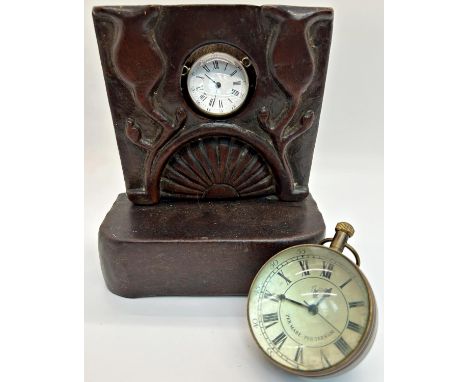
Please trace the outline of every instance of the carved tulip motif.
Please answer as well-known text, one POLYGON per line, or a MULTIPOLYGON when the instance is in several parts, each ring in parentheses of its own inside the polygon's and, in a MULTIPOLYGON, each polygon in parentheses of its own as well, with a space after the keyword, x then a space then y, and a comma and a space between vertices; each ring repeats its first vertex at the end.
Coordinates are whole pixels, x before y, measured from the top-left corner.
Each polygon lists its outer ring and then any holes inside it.
POLYGON ((116 8, 106 8, 102 10, 102 17, 109 17, 113 24, 115 29, 113 45, 111 50, 112 60, 117 75, 124 83, 131 92, 135 102, 149 117, 157 122, 163 128, 158 141, 151 145, 141 139, 141 133, 135 121, 129 118, 125 132, 131 141, 143 148, 152 149, 157 149, 184 123, 186 118, 185 112, 181 107, 177 110, 172 122, 159 110, 153 105, 152 98, 153 93, 158 86, 164 74, 164 63, 160 49, 152 35, 151 31, 154 26, 159 15, 159 7, 149 6, 144 8, 120 10, 116 8))
POLYGON ((313 110, 307 110, 298 121, 298 126, 290 126, 294 119, 301 105, 304 92, 311 86, 314 78, 314 48, 309 37, 309 31, 313 23, 324 18, 331 19, 332 15, 328 10, 322 13, 308 9, 302 11, 299 7, 296 13, 274 6, 267 6, 263 8, 264 16, 273 20, 275 26, 268 45, 268 57, 269 69, 274 79, 288 96, 288 104, 279 117, 277 121, 272 121, 270 110, 263 106, 258 113, 258 121, 271 137, 277 149, 288 174, 290 181, 288 188, 283 190, 284 195, 293 194, 305 194, 309 191, 306 186, 299 186, 295 184, 287 153, 287 147, 292 141, 312 127, 315 117, 313 110))
POLYGON ((272 7, 266 9, 268 15, 272 17, 276 22, 275 33, 270 43, 271 45, 271 71, 276 80, 285 91, 295 100, 301 97, 302 93, 308 88, 313 78, 314 66, 312 52, 312 48, 309 44, 307 35, 308 27, 313 19, 314 13, 306 13, 292 18, 291 13, 276 7, 272 7))

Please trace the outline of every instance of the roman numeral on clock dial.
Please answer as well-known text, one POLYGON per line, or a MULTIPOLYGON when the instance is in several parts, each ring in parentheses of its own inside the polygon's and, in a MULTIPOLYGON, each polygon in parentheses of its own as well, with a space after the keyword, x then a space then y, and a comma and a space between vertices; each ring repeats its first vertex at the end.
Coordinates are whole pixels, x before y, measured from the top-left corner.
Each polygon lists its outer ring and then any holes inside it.
POLYGON ((278 350, 281 349, 282 345, 283 345, 287 338, 286 334, 283 332, 276 337, 272 340, 273 343, 276 347, 277 345, 278 350))

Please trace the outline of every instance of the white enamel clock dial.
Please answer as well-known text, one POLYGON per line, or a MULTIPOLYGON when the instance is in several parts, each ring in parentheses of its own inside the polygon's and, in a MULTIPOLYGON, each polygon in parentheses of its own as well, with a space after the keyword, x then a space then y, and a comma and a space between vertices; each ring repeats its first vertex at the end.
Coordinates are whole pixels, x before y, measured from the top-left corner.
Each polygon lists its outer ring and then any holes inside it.
POLYGON ((286 249, 273 257, 261 268, 253 283, 249 294, 248 311, 248 319, 252 333, 258 345, 273 362, 290 371, 305 375, 318 376, 331 374, 350 363, 369 341, 370 315, 372 294, 365 279, 354 264, 344 256, 325 247, 314 245, 301 245, 286 249))
POLYGON ((208 115, 217 116, 226 116, 236 111, 242 106, 246 99, 249 87, 249 81, 247 73, 240 61, 228 54, 220 52, 215 52, 203 56, 194 62, 188 74, 187 85, 189 95, 194 104, 199 110, 208 115))

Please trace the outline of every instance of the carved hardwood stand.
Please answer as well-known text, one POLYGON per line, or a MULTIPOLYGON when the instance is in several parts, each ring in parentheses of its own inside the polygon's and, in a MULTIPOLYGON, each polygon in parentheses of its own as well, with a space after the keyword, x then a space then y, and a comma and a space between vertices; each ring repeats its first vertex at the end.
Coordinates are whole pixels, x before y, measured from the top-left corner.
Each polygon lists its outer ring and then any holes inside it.
POLYGON ((333 14, 331 9, 278 6, 218 5, 176 6, 95 7, 93 14, 102 65, 126 186, 126 195, 121 193, 103 222, 99 234, 99 250, 104 278, 110 291, 125 297, 137 297, 161 295, 229 295, 246 294, 256 271, 270 257, 287 246, 320 241, 326 227, 307 186, 320 116, 331 38, 333 14), (238 111, 222 118, 210 117, 194 109, 187 99, 183 72, 197 51, 239 51, 251 61, 249 98, 238 111))

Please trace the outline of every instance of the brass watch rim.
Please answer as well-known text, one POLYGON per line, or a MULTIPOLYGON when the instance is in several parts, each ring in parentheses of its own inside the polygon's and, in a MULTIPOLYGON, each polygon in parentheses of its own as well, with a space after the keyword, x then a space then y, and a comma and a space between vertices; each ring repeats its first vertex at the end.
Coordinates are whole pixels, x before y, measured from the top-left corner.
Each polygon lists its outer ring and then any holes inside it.
POLYGON ((309 377, 324 377, 332 375, 338 375, 353 367, 358 365, 370 349, 374 341, 377 330, 377 306, 375 296, 368 280, 358 266, 340 252, 331 248, 318 244, 301 244, 292 246, 278 252, 265 262, 255 276, 251 284, 247 297, 247 319, 250 332, 257 346, 269 361, 284 370, 297 375, 309 377), (259 275, 269 262, 283 253, 292 249, 303 247, 310 247, 325 248, 341 256, 353 266, 361 277, 368 293, 369 303, 369 318, 361 340, 355 349, 341 361, 329 368, 311 371, 297 369, 283 365, 272 358, 268 354, 259 343, 253 330, 250 320, 250 313, 249 304, 253 287, 259 275))

